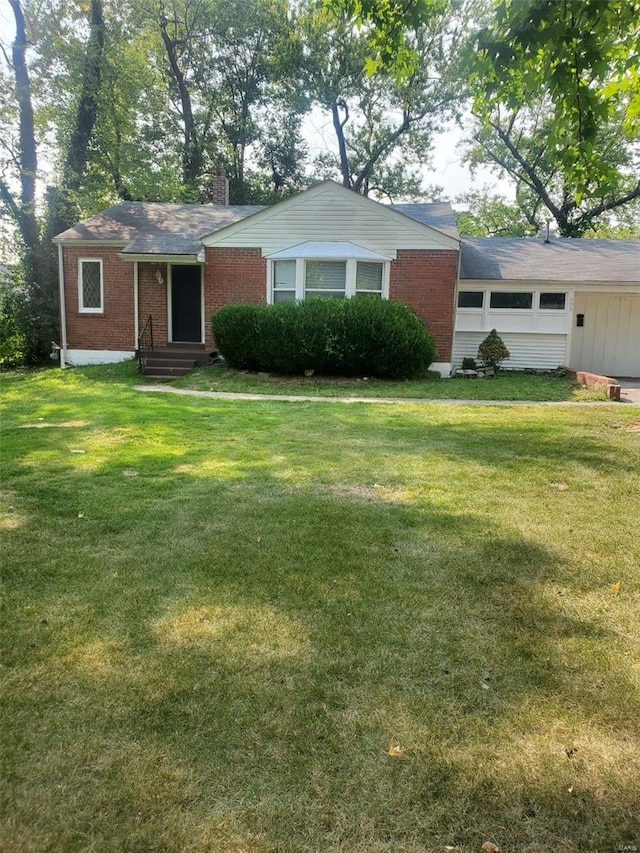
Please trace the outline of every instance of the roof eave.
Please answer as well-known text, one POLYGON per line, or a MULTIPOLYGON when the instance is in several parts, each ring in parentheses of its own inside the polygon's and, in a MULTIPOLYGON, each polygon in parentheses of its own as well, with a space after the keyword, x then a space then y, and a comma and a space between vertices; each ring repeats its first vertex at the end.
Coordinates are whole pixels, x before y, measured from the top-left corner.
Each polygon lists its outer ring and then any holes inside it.
POLYGON ((127 262, 162 263, 187 264, 199 264, 205 261, 200 259, 200 254, 181 254, 159 253, 133 253, 121 252, 118 256, 122 261, 127 262))

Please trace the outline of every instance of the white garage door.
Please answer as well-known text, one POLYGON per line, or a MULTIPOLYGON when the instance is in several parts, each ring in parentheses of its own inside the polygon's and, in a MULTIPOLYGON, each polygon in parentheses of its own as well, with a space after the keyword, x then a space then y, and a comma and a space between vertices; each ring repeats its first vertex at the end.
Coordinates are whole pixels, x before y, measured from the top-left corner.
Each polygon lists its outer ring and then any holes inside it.
POLYGON ((640 377, 640 294, 626 294, 576 293, 573 322, 570 367, 603 375, 640 377), (583 326, 577 325, 579 315, 583 315, 583 326))

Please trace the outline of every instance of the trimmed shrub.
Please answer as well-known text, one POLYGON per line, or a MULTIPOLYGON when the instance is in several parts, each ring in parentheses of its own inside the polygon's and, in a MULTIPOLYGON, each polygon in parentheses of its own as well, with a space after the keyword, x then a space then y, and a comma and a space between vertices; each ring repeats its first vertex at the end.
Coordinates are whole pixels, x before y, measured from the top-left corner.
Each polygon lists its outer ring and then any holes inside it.
POLYGON ((260 369, 257 354, 258 332, 258 317, 262 306, 254 304, 245 303, 234 305, 228 305, 212 316, 212 331, 217 347, 230 365, 239 369, 254 370, 260 369))
POLYGON ((226 306, 213 317, 213 332, 217 345, 231 366, 294 375, 311 369, 317 374, 340 375, 367 375, 390 378, 404 378, 416 375, 426 370, 436 356, 434 343, 419 317, 408 307, 399 303, 368 296, 344 300, 315 298, 299 303, 288 302, 267 306, 250 306, 254 312, 239 311, 243 306, 226 306))
POLYGON ((509 358, 510 354, 502 339, 498 334, 496 329, 493 329, 480 345, 478 351, 478 358, 482 361, 484 365, 493 367, 497 373, 500 362, 509 358))

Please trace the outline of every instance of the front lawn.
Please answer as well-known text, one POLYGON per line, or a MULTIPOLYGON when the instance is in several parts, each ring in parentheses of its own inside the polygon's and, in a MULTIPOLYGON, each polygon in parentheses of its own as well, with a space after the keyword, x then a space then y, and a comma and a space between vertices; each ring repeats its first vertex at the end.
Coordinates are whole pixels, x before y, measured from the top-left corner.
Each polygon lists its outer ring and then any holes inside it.
POLYGON ((614 406, 505 408, 212 400, 135 392, 127 371, 92 369, 2 377, 2 522, 4 572, 2 749, 4 777, 0 850, 11 851, 214 851, 218 853, 434 853, 447 846, 470 853, 491 840, 506 853, 601 853, 640 843, 640 545, 637 522, 640 499, 640 415, 638 409, 614 406))
POLYGON ((443 380, 436 374, 413 380, 387 380, 371 378, 353 378, 286 376, 243 372, 224 367, 215 366, 196 370, 186 376, 171 383, 177 387, 197 390, 290 395, 381 397, 435 399, 533 401, 585 401, 606 400, 606 392, 589 390, 556 373, 539 374, 521 371, 502 371, 494 378, 472 379, 455 378, 443 380))

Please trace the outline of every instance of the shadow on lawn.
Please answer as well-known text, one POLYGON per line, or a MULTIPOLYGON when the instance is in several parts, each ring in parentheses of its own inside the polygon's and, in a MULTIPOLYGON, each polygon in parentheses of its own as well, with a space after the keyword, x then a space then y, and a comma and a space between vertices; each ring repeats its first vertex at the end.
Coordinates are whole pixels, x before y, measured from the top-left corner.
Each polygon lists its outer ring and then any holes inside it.
MULTIPOLYGON (((178 508, 171 491, 185 476, 173 475, 156 507, 155 535, 131 554, 111 543, 120 557, 83 575, 50 578, 32 600, 48 618, 33 656, 54 671, 12 701, 45 717, 65 757, 39 762, 58 816, 47 818, 67 842, 98 837, 111 849, 204 849, 273 850, 416 850, 451 842, 474 850, 490 835, 513 849, 595 850, 631 837, 636 790, 605 765, 591 781, 589 747, 578 742, 575 762, 563 751, 574 747, 581 728, 630 741, 637 736, 632 685, 622 677, 612 679, 605 659, 588 673, 568 667, 560 654, 565 640, 595 643, 611 633, 591 622, 558 612, 539 594, 541 584, 571 581, 553 550, 504 533, 471 516, 353 496, 327 495, 304 489, 294 494, 279 481, 262 482, 258 490, 232 482, 216 486, 216 514, 203 501, 206 492, 196 480, 178 508), (72 814, 65 805, 68 785, 56 796, 55 781, 60 775, 81 789, 72 814), (386 752, 396 743, 407 753, 394 760, 386 752), (550 747, 544 729, 558 727, 550 747), (64 715, 68 730, 55 720, 54 709, 64 715)), ((100 519, 72 545, 87 552, 104 533, 100 519)), ((129 536, 123 527, 108 534, 113 539, 129 536)))
MULTIPOLYGON (((52 850, 86 846, 130 850, 345 851, 417 851, 454 843, 473 851, 490 836, 512 851, 604 851, 640 837, 633 767, 623 765, 638 733, 637 700, 631 680, 610 666, 619 635, 596 619, 567 612, 557 590, 584 589, 559 554, 477 514, 445 512, 426 494, 417 502, 374 487, 361 440, 362 430, 376 431, 365 444, 381 457, 379 473, 392 482, 401 458, 414 454, 478 464, 492 474, 513 463, 537 473, 552 460, 605 472, 621 469, 621 459, 595 436, 576 435, 570 416, 549 427, 530 412, 486 413, 482 426, 471 428, 468 415, 404 409, 400 412, 294 405, 283 423, 281 404, 250 405, 143 400, 125 393, 106 411, 103 395, 83 396, 88 453, 77 457, 45 430, 20 431, 11 468, 12 486, 28 496, 32 515, 10 534, 15 554, 33 550, 15 563, 9 594, 24 593, 9 623, 12 716, 22 724, 8 731, 16 759, 8 774, 15 785, 14 826, 28 825, 27 790, 38 783, 44 790, 37 825, 52 850), (34 460, 42 450, 56 454, 55 475, 44 485, 34 460), (109 447, 90 444, 98 427, 115 440, 109 447), (315 446, 313 437, 329 434, 333 442, 315 446), (389 757, 391 745, 407 752, 389 757)), ((73 407, 49 401, 49 416, 73 417, 73 407)))

